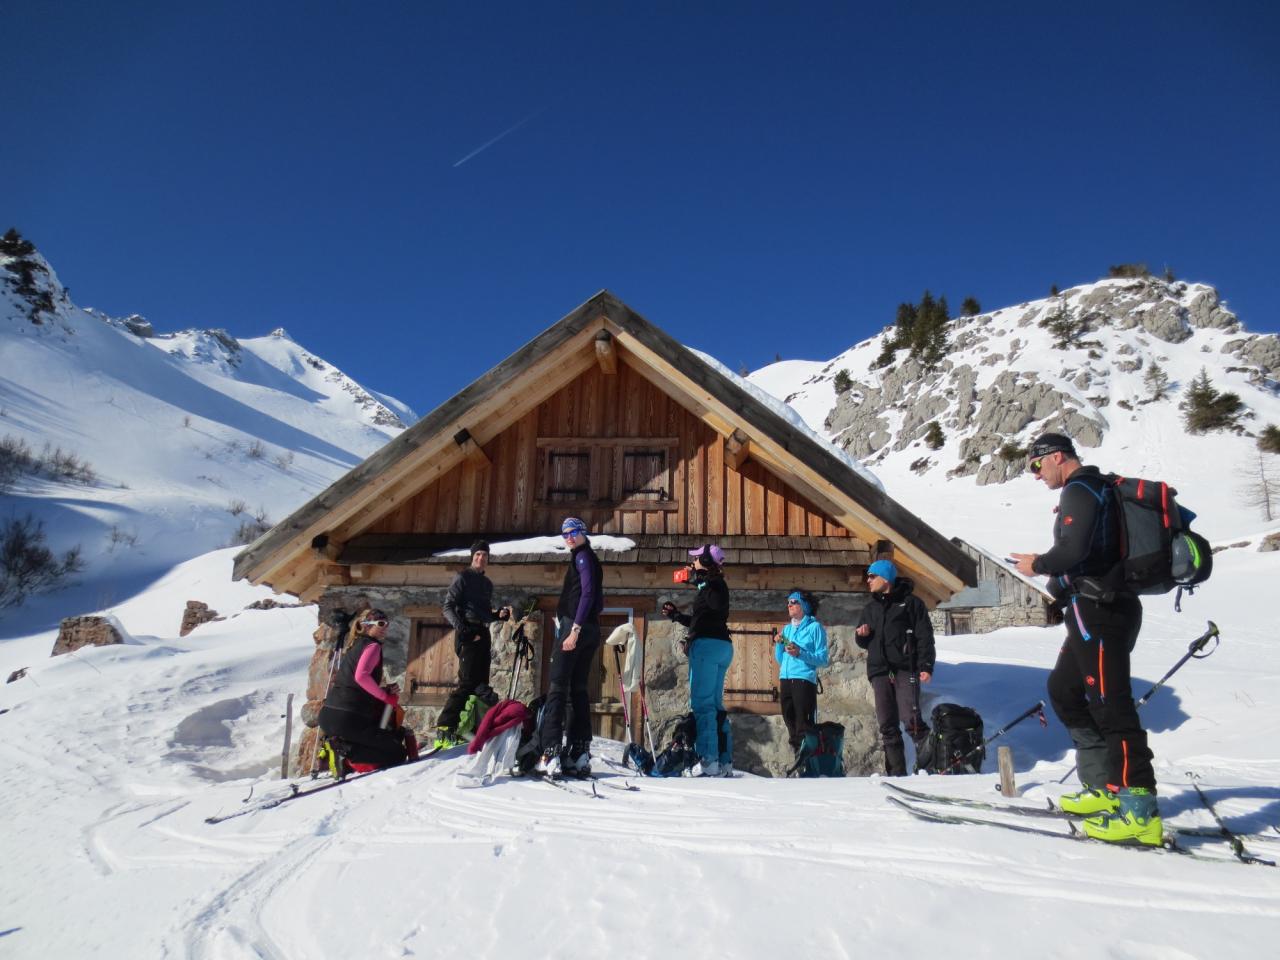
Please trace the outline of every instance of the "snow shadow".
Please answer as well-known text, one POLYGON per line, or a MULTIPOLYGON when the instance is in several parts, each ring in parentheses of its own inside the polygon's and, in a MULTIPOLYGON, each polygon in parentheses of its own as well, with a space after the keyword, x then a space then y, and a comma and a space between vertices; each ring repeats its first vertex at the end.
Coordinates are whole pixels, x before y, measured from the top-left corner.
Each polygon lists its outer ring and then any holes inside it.
MULTIPOLYGON (((996 749, 1002 745, 1012 747, 1016 768, 1025 769, 1039 761, 1060 762, 1074 749, 1066 729, 1057 718, 1048 702, 1047 683, 1051 666, 1042 667, 984 662, 939 663, 934 681, 922 688, 921 709, 927 723, 934 706, 941 703, 954 703, 972 707, 982 715, 985 737, 990 737, 1040 700, 1044 700, 1045 727, 1033 716, 1025 719, 989 745, 983 771, 996 770, 996 749)), ((1140 711, 1141 721, 1149 732, 1162 732, 1175 729, 1188 719, 1175 688, 1162 687, 1140 711)), ((1135 675, 1131 683, 1136 699, 1148 691, 1156 680, 1135 675)))
MULTIPOLYGON (((1201 784, 1201 789, 1213 804, 1229 829, 1237 833, 1256 833, 1280 840, 1280 835, 1273 832, 1272 827, 1280 822, 1280 787, 1261 785, 1245 785, 1212 787, 1201 784), (1252 801, 1260 805, 1246 814, 1226 813, 1227 806, 1224 801, 1252 801)), ((1183 812, 1204 812, 1204 805, 1188 781, 1186 788, 1174 793, 1162 787, 1159 801, 1162 818, 1170 819, 1183 812)))
POLYGON ((258 705, 258 698, 253 695, 224 699, 208 705, 185 717, 178 725, 170 742, 169 758, 189 765, 192 772, 203 779, 213 782, 222 782, 257 777, 272 770, 276 760, 242 759, 233 737, 233 725, 247 717, 251 709, 258 705), (233 766, 218 766, 217 762, 224 759, 231 762, 240 761, 233 766))

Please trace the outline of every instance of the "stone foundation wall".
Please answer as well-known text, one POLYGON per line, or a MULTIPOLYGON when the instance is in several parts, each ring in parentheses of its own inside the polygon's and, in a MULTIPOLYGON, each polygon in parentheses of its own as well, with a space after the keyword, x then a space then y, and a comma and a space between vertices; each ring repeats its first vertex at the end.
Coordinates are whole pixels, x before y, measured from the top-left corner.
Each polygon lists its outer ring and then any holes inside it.
MULTIPOLYGON (((820 721, 834 721, 845 725, 845 767, 849 775, 864 775, 883 769, 871 689, 866 677, 865 655, 853 641, 853 627, 866 600, 866 594, 823 595, 819 617, 828 631, 832 665, 820 673, 823 689, 818 701, 820 721)), ((445 594, 444 588, 410 587, 333 587, 320 599, 319 620, 324 625, 336 607, 352 612, 367 606, 379 607, 392 618, 384 647, 384 676, 388 682, 403 682, 409 642, 409 621, 401 611, 410 607, 442 605, 445 594)), ((645 672, 649 707, 655 738, 663 723, 688 711, 687 661, 677 643, 684 629, 655 613, 648 618, 645 672)), ((738 769, 769 776, 780 776, 794 760, 781 716, 732 713, 735 765, 738 769)), ((322 625, 316 632, 316 645, 302 717, 306 727, 299 739, 296 763, 301 771, 314 751, 315 719, 323 699, 333 645, 332 628, 322 625)), ((492 686, 503 697, 509 691, 512 674, 514 624, 494 624, 492 686)), ((785 623, 785 591, 735 590, 730 579, 734 612, 776 612, 776 626, 785 623)), ((535 666, 522 672, 515 698, 528 702, 535 694, 541 675, 542 624, 537 616, 525 629, 535 651, 535 666)), ((627 597, 652 597, 656 608, 669 599, 686 610, 692 598, 690 590, 626 589, 627 597)), ((423 740, 434 727, 439 707, 407 707, 406 722, 423 740)), ((504 587, 495 592, 494 604, 512 603, 520 595, 545 595, 545 588, 504 587)), ((769 643, 763 638, 751 638, 737 643, 769 643)))

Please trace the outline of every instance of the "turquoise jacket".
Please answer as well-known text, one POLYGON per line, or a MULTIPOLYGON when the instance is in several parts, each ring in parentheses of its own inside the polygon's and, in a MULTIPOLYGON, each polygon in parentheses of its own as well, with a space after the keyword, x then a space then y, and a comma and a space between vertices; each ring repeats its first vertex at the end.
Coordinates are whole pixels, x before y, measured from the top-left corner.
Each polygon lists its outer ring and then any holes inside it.
POLYGON ((789 622, 783 629, 781 635, 783 639, 775 644, 774 656, 780 666, 780 679, 798 679, 817 684, 817 669, 829 665, 828 641, 824 628, 813 616, 807 614, 797 626, 789 622), (801 650, 795 657, 784 650, 785 641, 793 642, 801 650))

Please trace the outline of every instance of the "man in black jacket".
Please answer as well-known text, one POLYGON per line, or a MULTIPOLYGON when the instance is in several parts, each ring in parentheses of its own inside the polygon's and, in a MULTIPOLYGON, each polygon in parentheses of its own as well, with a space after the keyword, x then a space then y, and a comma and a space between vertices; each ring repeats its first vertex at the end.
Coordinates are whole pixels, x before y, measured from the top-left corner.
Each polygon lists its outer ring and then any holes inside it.
POLYGON ((1122 561, 1118 507, 1106 477, 1095 467, 1082 465, 1070 437, 1047 432, 1030 445, 1029 469, 1052 490, 1061 490, 1054 526, 1054 546, 1044 554, 1010 554, 1020 574, 1049 576, 1048 589, 1064 605, 1067 637, 1047 683, 1052 706, 1075 742, 1082 791, 1059 798, 1061 809, 1073 813, 1102 815, 1084 822, 1084 833, 1101 840, 1159 846, 1162 841, 1162 825, 1156 800, 1152 755, 1131 693, 1130 656, 1141 627, 1143 611, 1138 596, 1123 589, 1118 572, 1122 561))
POLYGON ((881 559, 872 563, 866 570, 871 597, 863 610, 855 632, 856 644, 867 651, 868 678, 873 688, 878 723, 884 749, 887 776, 904 776, 907 772, 904 742, 899 723, 905 718, 909 734, 918 746, 929 732, 919 712, 919 683, 929 683, 934 669, 935 649, 932 627, 925 604, 913 594, 913 581, 900 577, 892 561, 881 559))
POLYGON ((471 546, 471 564, 455 577, 448 590, 443 606, 444 616, 455 631, 455 652, 459 660, 458 679, 438 717, 435 747, 443 748, 460 743, 457 732, 460 715, 470 696, 488 687, 491 667, 492 643, 489 624, 510 619, 510 608, 504 607, 496 611, 492 607, 493 584, 486 574, 490 545, 485 541, 478 541, 471 546))

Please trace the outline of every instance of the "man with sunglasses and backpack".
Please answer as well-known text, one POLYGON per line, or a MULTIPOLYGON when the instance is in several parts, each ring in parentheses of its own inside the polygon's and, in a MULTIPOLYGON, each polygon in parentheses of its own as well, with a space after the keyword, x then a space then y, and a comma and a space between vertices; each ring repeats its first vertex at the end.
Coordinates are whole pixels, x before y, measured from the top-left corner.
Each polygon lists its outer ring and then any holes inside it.
POLYGON ((1131 691, 1130 656, 1140 630, 1143 612, 1139 597, 1122 586, 1121 517, 1107 478, 1095 467, 1082 465, 1071 439, 1059 433, 1045 433, 1033 442, 1028 452, 1029 470, 1051 490, 1061 490, 1055 521, 1053 547, 1044 554, 1009 554, 1020 574, 1048 576, 1048 589, 1064 607, 1067 637, 1047 683, 1051 703, 1075 743, 1082 790, 1058 799, 1062 810, 1087 817, 1082 827, 1088 836, 1110 842, 1160 846, 1163 834, 1151 754, 1131 691))

